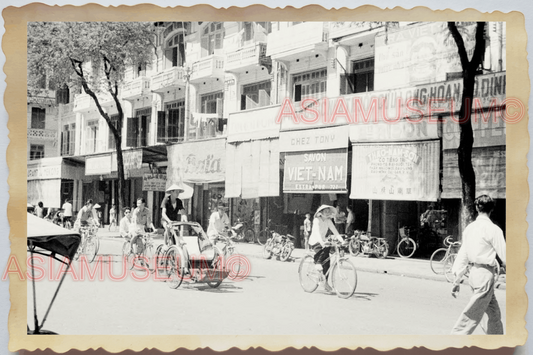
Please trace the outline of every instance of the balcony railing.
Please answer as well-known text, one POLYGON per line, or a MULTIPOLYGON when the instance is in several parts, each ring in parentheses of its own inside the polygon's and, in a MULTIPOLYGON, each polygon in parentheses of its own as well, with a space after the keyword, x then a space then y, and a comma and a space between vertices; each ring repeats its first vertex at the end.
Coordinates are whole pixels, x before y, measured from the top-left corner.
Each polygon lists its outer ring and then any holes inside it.
POLYGON ((140 77, 125 83, 122 88, 121 97, 124 99, 130 99, 142 96, 146 94, 150 91, 150 80, 145 77, 140 77))
POLYGON ((223 77, 224 73, 224 58, 221 56, 217 56, 213 55, 202 59, 192 64, 191 81, 203 79, 209 77, 223 77))
POLYGON ((322 43, 327 43, 328 37, 328 31, 325 22, 305 22, 293 26, 280 29, 279 31, 273 32, 268 35, 266 55, 275 57, 276 58, 282 58, 284 54, 295 53, 299 53, 303 51, 314 49, 315 45, 322 43))
POLYGON ((172 67, 161 72, 152 77, 151 82, 151 89, 154 91, 162 91, 168 88, 172 87, 181 86, 185 86, 184 75, 184 71, 182 67, 172 67))
POLYGON ((43 129, 30 129, 32 128, 28 129, 27 136, 28 140, 38 140, 53 141, 57 139, 57 131, 53 130, 43 129))
POLYGON ((243 69, 250 66, 259 65, 263 65, 271 63, 270 58, 266 56, 266 43, 254 43, 254 44, 241 48, 237 51, 231 52, 226 55, 225 63, 225 69, 229 71, 238 71, 239 69, 243 69))

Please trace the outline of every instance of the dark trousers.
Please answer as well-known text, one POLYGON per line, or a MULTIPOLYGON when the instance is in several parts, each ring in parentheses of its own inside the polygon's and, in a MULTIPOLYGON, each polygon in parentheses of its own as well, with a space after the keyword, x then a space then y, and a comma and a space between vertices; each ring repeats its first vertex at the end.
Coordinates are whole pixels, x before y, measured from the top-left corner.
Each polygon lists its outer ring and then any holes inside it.
POLYGON ((330 254, 331 247, 328 247, 322 248, 322 246, 318 243, 312 246, 313 250, 315 251, 314 260, 316 264, 322 264, 323 270, 324 275, 326 275, 330 267, 330 260, 328 259, 330 254))

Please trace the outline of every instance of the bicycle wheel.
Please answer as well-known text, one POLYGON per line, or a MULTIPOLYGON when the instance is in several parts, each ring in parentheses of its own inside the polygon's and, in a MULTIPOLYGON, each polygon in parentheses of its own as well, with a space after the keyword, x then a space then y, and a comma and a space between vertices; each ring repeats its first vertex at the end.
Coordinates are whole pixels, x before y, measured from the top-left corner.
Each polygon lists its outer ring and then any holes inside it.
POLYGON ((181 284, 183 280, 184 275, 183 274, 184 267, 183 266, 183 253, 175 246, 171 246, 168 250, 165 256, 166 263, 166 267, 168 278, 167 283, 170 288, 177 289, 181 284))
POLYGON ((331 271, 332 285, 336 292, 338 297, 343 298, 347 298, 351 297, 354 293, 357 286, 357 273, 355 267, 349 260, 345 260, 341 259, 334 265, 331 271))
POLYGON ((273 256, 272 255, 273 240, 271 237, 264 245, 262 254, 265 259, 269 259, 273 256))
POLYGON ((447 255, 448 248, 440 248, 436 250, 435 250, 431 256, 430 259, 430 266, 432 270, 435 274, 441 275, 444 274, 444 260, 447 255))
POLYGON ((263 245, 266 243, 266 242, 271 236, 270 232, 266 230, 263 230, 258 234, 257 239, 258 244, 263 245))
POLYGON ((376 247, 377 251, 376 256, 378 258, 385 258, 388 256, 389 252, 389 246, 386 240, 381 239, 377 241, 376 247))
POLYGON ((356 239, 351 239, 349 243, 349 249, 350 253, 352 256, 356 256, 360 254, 361 250, 361 244, 360 240, 356 239))
POLYGON ((89 237, 89 238, 86 243, 84 250, 84 254, 85 254, 89 263, 92 263, 97 253, 98 249, 98 241, 96 237, 89 237))
POLYGON ((311 293, 316 290, 319 284, 319 278, 320 280, 319 271, 315 267, 314 257, 307 255, 302 260, 299 266, 299 270, 298 271, 300 284, 306 293, 307 292, 311 293))
POLYGON ((148 245, 144 247, 144 250, 143 254, 146 259, 145 262, 147 263, 147 267, 151 272, 155 271, 154 251, 153 246, 154 245, 148 245))
POLYGON ((162 272, 161 271, 165 269, 163 268, 165 267, 164 258, 163 252, 164 244, 159 244, 161 245, 158 245, 154 253, 154 271, 162 272))
MULTIPOLYGON (((212 270, 210 271, 214 271, 214 276, 218 275, 220 279, 216 279, 212 281, 208 281, 207 284, 212 288, 216 288, 221 284, 223 280, 220 274, 222 273, 224 269, 224 265, 222 265, 222 257, 223 253, 221 252, 219 248, 215 247, 215 258, 219 260, 214 264, 212 270)), ((205 277, 209 277, 209 273, 208 275, 205 277)))
POLYGON ((456 258, 457 254, 450 254, 449 256, 445 258, 443 264, 444 274, 448 282, 453 282, 454 280, 454 276, 452 272, 452 268, 456 258))
POLYGON ((247 243, 253 243, 255 239, 255 233, 253 229, 249 228, 244 231, 244 236, 243 241, 247 243))
POLYGON ((292 246, 286 245, 282 248, 282 249, 280 253, 280 260, 283 261, 287 261, 289 258, 292 252, 293 248, 290 247, 292 246))
POLYGON ((416 244, 413 239, 409 238, 403 238, 399 243, 397 247, 397 252, 399 256, 405 258, 409 258, 415 253, 416 249, 416 244))

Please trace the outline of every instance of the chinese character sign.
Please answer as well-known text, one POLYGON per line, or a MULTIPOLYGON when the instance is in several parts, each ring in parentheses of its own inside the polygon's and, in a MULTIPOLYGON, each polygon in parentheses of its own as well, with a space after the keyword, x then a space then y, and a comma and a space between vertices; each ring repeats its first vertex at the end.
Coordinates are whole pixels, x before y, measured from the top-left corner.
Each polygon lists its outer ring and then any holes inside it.
POLYGON ((353 166, 351 190, 350 198, 355 199, 407 200, 430 201, 437 200, 439 192, 439 141, 428 141, 424 142, 401 144, 353 144, 353 166))

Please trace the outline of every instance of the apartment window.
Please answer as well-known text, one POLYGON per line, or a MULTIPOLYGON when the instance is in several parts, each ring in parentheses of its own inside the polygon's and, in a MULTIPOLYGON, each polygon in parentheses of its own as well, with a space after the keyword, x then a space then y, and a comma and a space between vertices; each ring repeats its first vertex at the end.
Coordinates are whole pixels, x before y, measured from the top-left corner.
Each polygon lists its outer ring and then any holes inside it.
POLYGON ((315 71, 298 74, 293 76, 294 101, 297 102, 301 101, 307 98, 320 99, 326 95, 327 79, 327 69, 323 68, 315 71))
POLYGON ((243 31, 244 29, 243 37, 243 41, 246 42, 252 40, 254 36, 254 30, 253 23, 251 22, 244 22, 243 25, 243 31))
POLYGON ((137 78, 141 77, 146 76, 146 63, 142 63, 138 65, 135 71, 135 78, 137 78))
POLYGON ((36 87, 39 89, 46 89, 47 76, 45 75, 43 75, 37 80, 36 87))
POLYGON ((63 125, 63 129, 61 133, 61 156, 69 156, 74 155, 75 141, 75 123, 63 125))
POLYGON ((46 112, 44 108, 32 107, 31 118, 31 128, 34 129, 45 129, 45 118, 46 112))
POLYGON ((34 160, 44 158, 44 145, 36 145, 32 144, 31 146, 30 144, 30 160, 34 160))
POLYGON ((223 32, 224 30, 221 22, 213 22, 206 25, 202 32, 201 41, 202 53, 201 51, 202 57, 212 55, 214 54, 215 50, 222 48, 223 32))
POLYGON ((171 39, 167 42, 167 48, 165 51, 165 56, 166 68, 169 68, 178 66, 182 66, 185 62, 185 49, 184 34, 177 34, 171 39))
POLYGON ((270 105, 271 81, 265 81, 265 82, 257 83, 243 86, 241 98, 241 110, 245 110, 254 108, 258 107, 262 107, 270 105))
POLYGON ((354 93, 367 92, 374 90, 374 58, 370 58, 366 59, 352 62, 353 83, 354 93))
POLYGON ((157 141, 157 142, 162 143, 169 141, 178 141, 183 139, 184 135, 185 102, 183 100, 176 102, 165 104, 165 111, 158 112, 157 141))
POLYGON ((56 104, 68 104, 70 99, 70 94, 68 86, 66 84, 61 88, 56 90, 56 104))
POLYGON ((151 107, 141 109, 135 111, 135 117, 129 117, 127 124, 127 147, 142 147, 147 146, 148 142, 149 132, 149 128, 151 113, 151 107))
POLYGON ((85 139, 86 143, 86 153, 96 153, 97 151, 98 141, 98 137, 99 125, 98 120, 92 120, 94 121, 89 121, 87 124, 86 131, 86 135, 85 139))
POLYGON ((219 92, 217 93, 213 93, 201 96, 201 113, 215 113, 219 112, 222 108, 223 92, 219 92))
MULTIPOLYGON (((116 143, 115 138, 111 130, 111 128, 109 128, 108 147, 109 150, 115 150, 116 148, 116 143)), ((112 124, 116 129, 118 125, 119 116, 117 113, 116 115, 112 115, 110 116, 110 120, 112 124)))

